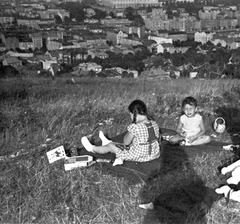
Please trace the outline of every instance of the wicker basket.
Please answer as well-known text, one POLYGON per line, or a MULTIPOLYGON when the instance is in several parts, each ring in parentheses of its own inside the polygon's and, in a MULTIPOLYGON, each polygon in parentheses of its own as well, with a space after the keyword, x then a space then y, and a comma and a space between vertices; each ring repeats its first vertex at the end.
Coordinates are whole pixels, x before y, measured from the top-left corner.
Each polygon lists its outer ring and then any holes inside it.
POLYGON ((220 133, 224 133, 226 129, 226 124, 225 120, 221 117, 219 117, 215 119, 213 126, 215 132, 220 133))

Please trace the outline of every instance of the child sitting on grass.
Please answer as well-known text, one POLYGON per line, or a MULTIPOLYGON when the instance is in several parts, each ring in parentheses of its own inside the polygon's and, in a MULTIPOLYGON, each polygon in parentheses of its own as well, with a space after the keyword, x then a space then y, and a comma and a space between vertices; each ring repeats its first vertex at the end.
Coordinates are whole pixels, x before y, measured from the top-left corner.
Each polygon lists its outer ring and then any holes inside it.
POLYGON ((132 124, 127 127, 127 132, 123 140, 123 144, 115 143, 107 139, 101 131, 99 132, 99 136, 102 141, 102 146, 98 146, 92 145, 86 137, 82 137, 81 141, 83 145, 87 151, 95 153, 104 154, 110 152, 116 154, 116 159, 113 165, 117 165, 122 164, 124 160, 140 162, 144 162, 154 160, 160 156, 160 151, 159 136, 160 138, 159 128, 158 124, 149 116, 147 112, 147 108, 144 102, 140 100, 135 100, 129 105, 128 109, 132 120, 132 124))
POLYGON ((211 140, 210 136, 206 135, 205 134, 205 128, 202 117, 201 115, 197 113, 197 100, 190 96, 184 99, 182 103, 182 109, 184 113, 180 118, 179 121, 178 125, 176 130, 177 134, 169 139, 169 141, 171 144, 190 145, 200 145, 205 144, 210 142, 211 140))

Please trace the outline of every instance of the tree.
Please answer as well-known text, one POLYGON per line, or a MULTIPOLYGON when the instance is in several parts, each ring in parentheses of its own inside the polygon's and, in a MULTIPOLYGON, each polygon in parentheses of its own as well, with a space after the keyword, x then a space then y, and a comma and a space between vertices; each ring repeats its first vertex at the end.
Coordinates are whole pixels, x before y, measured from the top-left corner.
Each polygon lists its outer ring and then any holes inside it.
POLYGON ((111 11, 110 13, 109 11, 109 16, 113 17, 111 18, 116 18, 115 14, 111 11))
POLYGON ((83 0, 82 3, 82 5, 91 6, 92 5, 96 5, 97 3, 97 1, 95 0, 83 0))
POLYGON ((133 21, 134 19, 135 14, 136 16, 136 11, 131 7, 127 7, 125 10, 125 16, 128 20, 133 21))
POLYGON ((184 58, 183 58, 181 53, 174 53, 172 54, 171 55, 171 60, 174 66, 178 66, 176 67, 183 65, 184 63, 184 58))
POLYGON ((97 13, 93 16, 91 17, 98 20, 104 19, 107 15, 106 11, 98 10, 100 9, 95 9, 95 13, 97 13))
POLYGON ((143 26, 144 25, 144 21, 142 17, 140 16, 142 15, 136 15, 135 17, 134 15, 133 23, 134 25, 139 26, 143 26))
POLYGON ((123 71, 121 76, 123 77, 121 78, 127 78, 128 76, 128 72, 127 71, 123 71))
POLYGON ((95 72, 92 70, 90 70, 88 74, 88 76, 93 77, 95 77, 96 76, 96 72, 95 72))
POLYGON ((105 42, 109 45, 107 46, 113 46, 113 42, 108 40, 105 42))
POLYGON ((7 65, 9 66, 0 66, 0 77, 14 77, 20 74, 18 70, 16 70, 13 66, 7 65))
POLYGON ((61 24, 62 22, 62 20, 60 16, 59 15, 55 15, 55 20, 56 24, 61 24))
POLYGON ((146 10, 147 13, 151 13, 152 11, 152 7, 150 6, 149 5, 146 9, 146 10))
POLYGON ((65 16, 64 18, 64 22, 68 23, 72 21, 71 20, 69 17, 65 16))
POLYGON ((67 3, 63 3, 59 4, 60 8, 64 9, 70 12, 70 16, 71 20, 74 19, 76 19, 77 22, 83 22, 85 17, 84 6, 78 2, 65 2, 67 3))

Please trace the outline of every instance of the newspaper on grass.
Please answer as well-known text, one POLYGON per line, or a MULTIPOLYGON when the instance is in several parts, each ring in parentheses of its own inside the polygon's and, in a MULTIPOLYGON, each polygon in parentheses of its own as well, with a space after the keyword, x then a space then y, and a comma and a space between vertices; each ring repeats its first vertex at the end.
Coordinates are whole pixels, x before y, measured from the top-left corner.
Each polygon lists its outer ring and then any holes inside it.
POLYGON ((61 159, 65 159, 66 158, 66 154, 63 146, 60 146, 52 150, 47 152, 47 154, 46 152, 49 163, 52 163, 61 159))

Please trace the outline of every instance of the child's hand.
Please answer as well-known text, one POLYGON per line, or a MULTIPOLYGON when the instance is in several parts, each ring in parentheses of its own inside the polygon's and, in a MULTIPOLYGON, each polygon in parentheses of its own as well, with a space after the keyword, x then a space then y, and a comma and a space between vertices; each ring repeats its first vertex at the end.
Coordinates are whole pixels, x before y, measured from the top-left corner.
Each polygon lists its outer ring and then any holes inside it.
POLYGON ((190 143, 191 143, 196 140, 196 137, 194 136, 189 137, 187 138, 189 142, 190 143))
POLYGON ((185 138, 187 135, 188 134, 184 131, 182 131, 180 135, 185 138))

